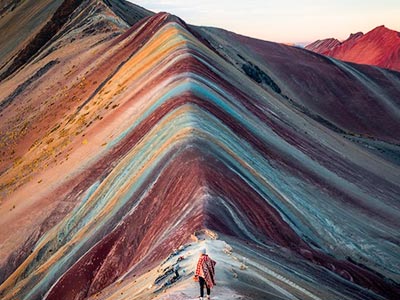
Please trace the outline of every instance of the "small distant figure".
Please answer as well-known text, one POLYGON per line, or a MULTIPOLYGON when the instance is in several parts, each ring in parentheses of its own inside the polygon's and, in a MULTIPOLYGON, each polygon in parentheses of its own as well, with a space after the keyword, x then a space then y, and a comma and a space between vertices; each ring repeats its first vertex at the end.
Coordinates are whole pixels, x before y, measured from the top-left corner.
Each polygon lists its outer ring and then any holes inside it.
POLYGON ((206 252, 205 248, 201 250, 199 259, 197 264, 195 276, 195 280, 199 282, 200 286, 200 295, 199 300, 210 299, 210 294, 211 290, 215 284, 215 268, 216 262, 209 257, 206 252), (207 293, 207 298, 204 298, 204 287, 206 287, 207 293))
POLYGON ((173 269, 175 273, 175 277, 174 275, 175 278, 179 278, 180 276, 178 271, 180 267, 179 266, 177 263, 174 267, 174 269, 173 269))

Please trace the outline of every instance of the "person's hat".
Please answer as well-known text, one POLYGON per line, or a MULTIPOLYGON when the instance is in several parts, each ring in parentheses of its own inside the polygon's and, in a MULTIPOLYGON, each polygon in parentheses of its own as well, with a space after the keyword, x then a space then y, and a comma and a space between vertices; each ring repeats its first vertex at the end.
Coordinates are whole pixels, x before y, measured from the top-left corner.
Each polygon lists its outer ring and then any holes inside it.
POLYGON ((204 249, 201 249, 201 254, 206 254, 206 248, 202 248, 204 249))

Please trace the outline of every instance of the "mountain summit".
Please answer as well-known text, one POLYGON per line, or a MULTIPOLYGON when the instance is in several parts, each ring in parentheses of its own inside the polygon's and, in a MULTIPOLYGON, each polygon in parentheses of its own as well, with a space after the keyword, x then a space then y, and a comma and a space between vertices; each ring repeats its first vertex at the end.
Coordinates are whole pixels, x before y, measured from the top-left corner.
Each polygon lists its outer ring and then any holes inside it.
POLYGON ((397 299, 399 294, 400 212, 400 158, 400 77, 398 72, 334 60, 303 49, 253 39, 215 28, 190 26, 178 17, 167 13, 153 13, 123 1, 73 0, 57 1, 12 1, 2 11, 0 37, 4 37, 0 90, 0 296, 3 300, 24 299, 68 300, 95 299, 192 299, 198 297, 198 283, 192 279, 200 251, 204 247, 216 263, 216 286, 211 293, 216 299, 321 299, 368 300, 397 299), (18 22, 33 26, 31 32, 18 22))
POLYGON ((336 39, 328 38, 330 39, 319 40, 308 45, 305 48, 311 51, 346 61, 363 64, 375 65, 384 68, 400 71, 400 33, 396 31, 389 29, 382 25, 377 27, 366 34, 359 32, 355 34, 351 34, 345 41, 341 42, 336 39))

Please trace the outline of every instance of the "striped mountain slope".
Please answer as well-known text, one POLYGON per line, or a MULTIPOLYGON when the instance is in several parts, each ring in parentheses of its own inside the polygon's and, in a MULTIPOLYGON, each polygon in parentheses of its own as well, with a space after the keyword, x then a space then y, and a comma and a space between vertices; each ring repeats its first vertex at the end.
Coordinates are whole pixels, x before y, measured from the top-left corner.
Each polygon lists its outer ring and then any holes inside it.
MULTIPOLYGON (((47 43, 29 60, 0 82, 1 151, 0 172, 0 294, 2 299, 159 299, 152 275, 175 248, 188 243, 193 233, 203 230, 215 232, 222 240, 207 242, 216 257, 227 247, 222 239, 250 261, 248 269, 239 274, 238 280, 221 280, 215 288, 252 299, 395 299, 399 293, 399 194, 400 188, 398 147, 400 74, 386 70, 338 62, 304 50, 250 39, 217 29, 193 27, 166 12, 145 17, 131 26, 104 1, 83 2, 47 43), (371 110, 382 109, 376 120, 371 120, 371 110)), ((217 275, 224 279, 234 267, 221 259, 217 263, 217 275)), ((192 281, 188 270, 176 290, 192 281)))

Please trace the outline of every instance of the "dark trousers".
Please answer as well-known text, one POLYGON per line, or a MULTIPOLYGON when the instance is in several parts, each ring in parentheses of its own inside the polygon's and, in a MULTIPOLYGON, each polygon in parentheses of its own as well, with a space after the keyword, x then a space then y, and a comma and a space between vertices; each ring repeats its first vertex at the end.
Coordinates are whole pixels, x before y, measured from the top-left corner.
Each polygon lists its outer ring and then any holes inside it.
POLYGON ((204 278, 199 276, 200 292, 200 297, 204 297, 204 286, 206 287, 207 291, 207 295, 210 295, 210 289, 207 285, 204 278))

